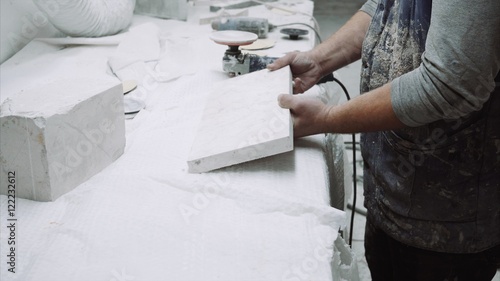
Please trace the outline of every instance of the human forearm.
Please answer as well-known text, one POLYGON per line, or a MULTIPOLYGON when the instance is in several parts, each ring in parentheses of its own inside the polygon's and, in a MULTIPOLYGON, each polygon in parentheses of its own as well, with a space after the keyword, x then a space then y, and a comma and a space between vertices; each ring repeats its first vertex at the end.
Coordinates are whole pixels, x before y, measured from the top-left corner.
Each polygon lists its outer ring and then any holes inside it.
POLYGON ((359 96, 339 106, 331 106, 327 108, 323 124, 322 132, 347 133, 352 133, 367 132, 389 130, 404 128, 405 126, 397 117, 393 109, 391 101, 391 82, 385 85, 372 91, 359 96))
POLYGON ((359 11, 338 31, 327 40, 310 51, 304 52, 291 52, 269 64, 267 68, 272 71, 283 67, 289 65, 292 71, 294 86, 294 93, 303 93, 314 85, 323 77, 344 66, 357 60, 361 57, 361 51, 364 38, 371 20, 371 16, 363 11, 359 11))
POLYGON ((323 74, 326 75, 359 59, 361 55, 362 44, 371 20, 371 16, 362 11, 358 11, 349 21, 330 37, 322 43, 310 51, 312 58, 321 66, 323 74))

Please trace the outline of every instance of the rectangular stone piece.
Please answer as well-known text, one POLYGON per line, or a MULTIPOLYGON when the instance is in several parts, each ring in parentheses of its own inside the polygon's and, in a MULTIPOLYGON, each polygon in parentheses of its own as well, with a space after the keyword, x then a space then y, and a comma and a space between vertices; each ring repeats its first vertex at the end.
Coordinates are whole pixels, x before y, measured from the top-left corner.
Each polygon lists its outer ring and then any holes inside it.
POLYGON ((191 152, 188 161, 188 172, 193 173, 200 173, 277 154, 293 150, 293 126, 289 110, 279 107, 277 99, 279 94, 292 94, 291 72, 288 66, 272 72, 265 69, 222 81, 217 84, 209 94, 199 127, 193 143, 191 152))
POLYGON ((12 194, 13 185, 9 187, 7 178, 15 174, 15 193, 16 197, 40 201, 52 201, 75 188, 113 162, 123 153, 125 145, 125 124, 123 102, 123 92, 121 82, 82 79, 73 81, 59 81, 21 92, 4 101, 1 106, 0 119, 0 153, 1 171, 0 194, 12 194))

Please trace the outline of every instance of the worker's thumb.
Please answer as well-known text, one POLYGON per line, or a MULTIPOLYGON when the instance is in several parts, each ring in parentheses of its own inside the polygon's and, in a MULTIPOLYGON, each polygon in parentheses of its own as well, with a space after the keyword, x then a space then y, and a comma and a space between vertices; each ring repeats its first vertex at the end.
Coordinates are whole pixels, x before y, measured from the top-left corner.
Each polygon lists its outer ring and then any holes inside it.
POLYGON ((285 61, 281 60, 278 59, 272 63, 267 65, 267 69, 271 71, 273 71, 279 69, 283 67, 288 64, 285 61))
POLYGON ((293 105, 294 99, 295 98, 293 95, 287 94, 280 94, 278 97, 278 103, 280 107, 287 109, 291 109, 293 105))
POLYGON ((267 69, 271 71, 273 71, 281 68, 291 64, 296 55, 296 52, 292 52, 294 53, 289 53, 287 54, 283 57, 277 59, 272 63, 268 65, 267 64, 267 69))

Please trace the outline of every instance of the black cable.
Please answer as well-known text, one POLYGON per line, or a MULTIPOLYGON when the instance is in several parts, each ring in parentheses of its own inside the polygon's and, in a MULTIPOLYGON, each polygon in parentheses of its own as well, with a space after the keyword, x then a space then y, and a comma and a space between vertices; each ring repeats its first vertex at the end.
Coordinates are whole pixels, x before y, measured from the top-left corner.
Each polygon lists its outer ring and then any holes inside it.
POLYGON ((270 27, 274 28, 276 27, 280 27, 292 25, 303 25, 308 27, 313 30, 316 36, 319 43, 322 43, 322 40, 320 35, 316 29, 312 26, 308 24, 297 22, 296 23, 292 23, 277 25, 271 25, 270 27))
MULTIPOLYGON (((351 214, 351 220, 349 234, 349 244, 352 248, 353 227, 354 223, 354 217, 356 208, 357 186, 357 181, 356 160, 356 138, 354 132, 352 135, 352 141, 353 145, 352 149, 353 153, 353 200, 351 208, 352 209, 351 214)), ((342 89, 344 92, 348 101, 351 99, 349 94, 345 86, 338 79, 333 76, 330 78, 337 83, 342 89)))
POLYGON ((351 203, 348 203, 347 206, 349 209, 354 209, 354 211, 357 213, 366 217, 367 215, 367 210, 356 207, 354 208, 353 207, 351 203))

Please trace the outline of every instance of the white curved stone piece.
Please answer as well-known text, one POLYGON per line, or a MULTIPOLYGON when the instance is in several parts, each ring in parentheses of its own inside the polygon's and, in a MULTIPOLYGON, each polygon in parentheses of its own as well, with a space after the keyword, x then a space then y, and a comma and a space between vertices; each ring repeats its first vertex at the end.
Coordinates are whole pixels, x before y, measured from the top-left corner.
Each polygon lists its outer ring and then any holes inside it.
POLYGON ((289 110, 281 108, 277 101, 278 94, 292 94, 291 72, 288 66, 272 72, 266 69, 239 76, 219 82, 209 94, 188 161, 189 173, 200 173, 269 156, 278 154, 293 150, 293 126, 289 110))

